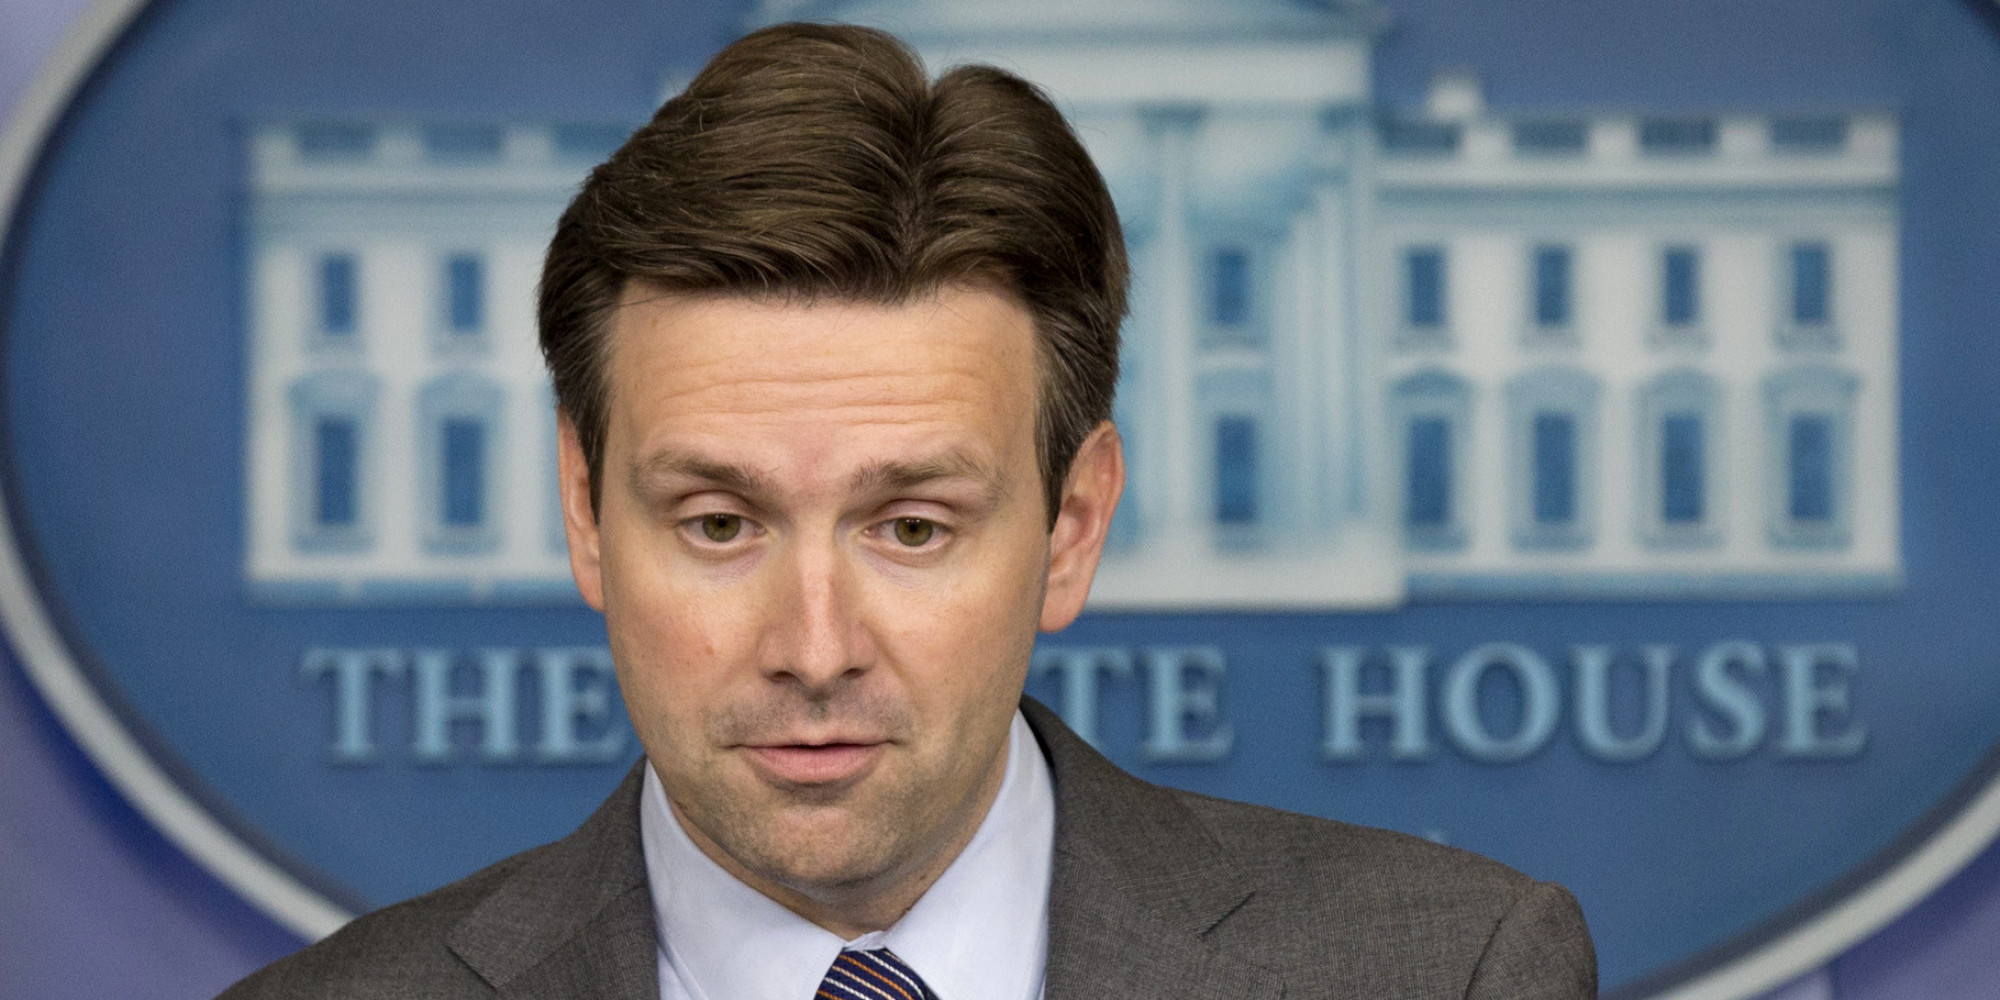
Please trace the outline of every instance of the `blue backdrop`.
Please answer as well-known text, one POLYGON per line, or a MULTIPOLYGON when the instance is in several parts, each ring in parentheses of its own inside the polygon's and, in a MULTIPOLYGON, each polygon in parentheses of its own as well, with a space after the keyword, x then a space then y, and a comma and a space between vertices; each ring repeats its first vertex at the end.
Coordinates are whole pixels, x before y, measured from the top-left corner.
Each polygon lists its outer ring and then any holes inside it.
MULTIPOLYGON (((396 610, 362 613, 338 624, 205 600, 239 578, 240 551, 203 543, 238 531, 241 493, 235 476, 169 474, 189 463, 229 471, 240 460, 236 409, 214 403, 240 395, 239 314, 236 238, 243 124, 267 113, 313 110, 637 118, 657 99, 661 70, 696 63, 736 28, 735 11, 702 3, 645 31, 572 3, 416 24, 399 4, 275 7, 243 12, 189 1, 152 12, 55 144, 18 238, 10 323, 40 335, 15 341, 7 370, 8 420, 26 517, 47 552, 46 578, 132 701, 148 706, 156 735, 240 810, 271 803, 254 821, 376 903, 434 884, 432 869, 345 869, 344 853, 451 790, 449 774, 406 772, 378 815, 297 810, 301 796, 267 787, 282 771, 240 758, 242 745, 294 747, 298 772, 338 784, 344 772, 314 769, 320 745, 281 738, 320 716, 240 715, 228 707, 273 700, 249 688, 295 689, 298 648, 353 641, 479 645, 596 639, 590 619, 567 609, 466 614, 447 635, 396 610), (268 663, 265 674, 212 671, 173 679, 144 663, 268 663), (102 486, 107 466, 151 493, 142 515, 102 486), (190 341, 132 336, 147 328, 223 331, 190 341), (221 715, 237 727, 226 744, 198 738, 221 715), (132 360, 109 369, 96 363, 114 342, 132 360), (218 628, 217 613, 255 618, 254 628, 218 628)), ((1992 355, 1964 339, 1991 325, 2000 221, 1991 165, 2000 161, 2000 102, 1965 97, 2000 93, 2000 49, 1972 3, 1546 4, 1533 9, 1401 0, 1377 70, 1377 92, 1391 103, 1415 104, 1437 66, 1478 66, 1496 106, 1567 106, 1583 98, 1639 107, 1895 106, 1903 113, 1906 253, 1903 322, 1906 410, 1906 553, 1913 593, 1890 604, 1594 608, 1593 640, 1860 637, 1870 665, 1856 692, 1877 731, 1925 736, 1871 748, 1867 779, 1902 791, 1871 814, 1842 809, 1852 775, 1787 774, 1791 807, 1748 824, 1724 814, 1709 833, 1734 840, 1709 867, 1655 873, 1667 896, 1622 897, 1591 874, 1629 866, 1631 843, 1701 802, 1655 799, 1656 816, 1628 811, 1597 770, 1569 754, 1545 763, 1602 827, 1597 858, 1578 858, 1575 843, 1535 846, 1538 818, 1509 810, 1515 777, 1463 762, 1433 768, 1416 796, 1328 772, 1328 787, 1302 790, 1280 780, 1314 744, 1277 735, 1316 732, 1312 653, 1328 641, 1373 645, 1417 639, 1451 650, 1498 637, 1559 650, 1578 637, 1565 609, 1463 604, 1327 622, 1314 616, 1095 616, 1063 643, 1221 643, 1239 674, 1291 679, 1236 688, 1241 746, 1224 765, 1177 769, 1139 762, 1137 688, 1107 688, 1103 740, 1113 755, 1159 779, 1324 812, 1329 796, 1366 821, 1427 830, 1445 801, 1491 818, 1453 840, 1578 886, 1596 922, 1659 926, 1658 944, 1623 936, 1605 954, 1609 982, 1649 969, 1729 921, 1733 930, 1762 915, 1703 911, 1702 880, 1767 879, 1774 901, 1803 895, 1826 869, 1782 860, 1813 857, 1823 842, 1800 816, 1839 815, 1860 831, 1843 842, 1847 868, 1886 843, 1964 776, 1994 740, 2000 691, 1955 685, 1965 668, 1991 660, 1996 547, 1986 515, 2000 499, 1991 453, 2000 414, 1970 371, 1992 355), (1925 658, 1953 660, 1960 672, 1921 669, 1925 658)), ((9 814, 0 897, 0 969, 30 995, 66 989, 62 968, 157 979, 164 989, 201 992, 290 944, 154 838, 84 765, 10 667, 5 726, 9 814), (169 948, 158 966, 133 955, 145 942, 169 948), (72 933, 109 912, 112 932, 72 933)), ((536 774, 541 815, 432 848, 462 870, 567 828, 609 785, 603 775, 536 774)), ((1993 910, 1985 861, 1930 906, 1884 934, 1947 944, 1993 910)), ((1904 967, 1865 947, 1840 967, 1842 1000, 1908 984, 1910 975, 2000 975, 1983 964, 1904 967)), ((1661 760, 1659 781, 1706 773, 1701 762, 1661 760)))

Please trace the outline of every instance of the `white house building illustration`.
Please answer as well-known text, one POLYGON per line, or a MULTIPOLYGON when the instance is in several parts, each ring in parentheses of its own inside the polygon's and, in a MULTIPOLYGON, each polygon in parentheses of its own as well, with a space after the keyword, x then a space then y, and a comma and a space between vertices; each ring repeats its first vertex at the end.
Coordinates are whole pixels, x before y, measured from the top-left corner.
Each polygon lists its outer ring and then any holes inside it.
MULTIPOLYGON (((1439 72, 1423 107, 1386 107, 1371 94, 1371 52, 1385 18, 1366 4, 1293 0, 1034 0, 997 6, 961 0, 765 0, 756 23, 805 18, 876 23, 912 41, 932 66, 993 61, 1045 86, 1071 116, 1117 197, 1136 271, 1119 410, 1133 475, 1092 600, 1097 608, 1386 608, 1412 598, 1807 596, 1880 592, 1900 586, 1897 365, 1898 149, 1895 117, 1870 109, 1490 109, 1473 74, 1439 72)), ((260 599, 310 602, 563 600, 572 592, 554 497, 552 405, 533 340, 532 297, 542 246, 584 171, 623 138, 606 124, 321 119, 264 123, 253 131, 248 187, 247 586, 260 599)))

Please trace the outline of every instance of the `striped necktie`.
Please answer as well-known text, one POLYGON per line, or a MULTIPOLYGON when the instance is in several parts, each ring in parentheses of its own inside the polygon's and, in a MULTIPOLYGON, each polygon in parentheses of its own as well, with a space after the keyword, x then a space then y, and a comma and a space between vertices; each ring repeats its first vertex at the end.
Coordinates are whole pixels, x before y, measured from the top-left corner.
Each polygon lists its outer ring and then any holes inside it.
POLYGON ((913 970, 887 948, 864 951, 843 951, 838 955, 822 982, 816 996, 822 1000, 937 1000, 936 996, 913 970))

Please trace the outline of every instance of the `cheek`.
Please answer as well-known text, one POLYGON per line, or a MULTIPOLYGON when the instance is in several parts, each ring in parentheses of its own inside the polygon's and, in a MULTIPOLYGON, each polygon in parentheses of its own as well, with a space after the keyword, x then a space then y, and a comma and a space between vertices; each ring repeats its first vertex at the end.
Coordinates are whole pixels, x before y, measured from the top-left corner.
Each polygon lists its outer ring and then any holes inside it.
POLYGON ((689 558, 669 531, 640 523, 632 516, 606 516, 601 530, 601 568, 607 621, 636 638, 651 637, 655 644, 683 655, 707 659, 720 651, 713 648, 716 638, 732 632, 731 610, 742 602, 725 600, 718 584, 689 565, 689 558))
MULTIPOLYGON (((605 548, 603 574, 606 624, 621 688, 641 734, 650 742, 662 736, 658 728, 666 719, 697 720, 729 679, 728 665, 741 659, 740 640, 752 633, 734 605, 689 589, 685 579, 669 571, 666 560, 650 557, 644 540, 623 539, 605 548)), ((686 739, 699 732, 696 725, 679 725, 672 735, 686 739)))
POLYGON ((1025 676, 1040 613, 1041 563, 1014 546, 1005 553, 984 553, 974 564, 978 570, 925 586, 881 588, 872 597, 877 639, 887 661, 900 665, 909 698, 930 717, 1006 712, 1010 715, 1025 676))

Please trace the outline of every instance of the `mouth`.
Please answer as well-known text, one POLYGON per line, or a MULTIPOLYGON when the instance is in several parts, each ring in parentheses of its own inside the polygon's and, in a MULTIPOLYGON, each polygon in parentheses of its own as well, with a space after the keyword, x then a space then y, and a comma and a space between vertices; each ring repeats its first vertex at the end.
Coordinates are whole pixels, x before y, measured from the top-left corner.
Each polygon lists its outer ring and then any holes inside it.
POLYGON ((755 767, 769 779, 783 785, 822 787, 851 783, 867 773, 887 749, 888 742, 870 742, 784 743, 742 746, 742 750, 755 767))

